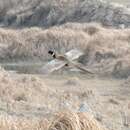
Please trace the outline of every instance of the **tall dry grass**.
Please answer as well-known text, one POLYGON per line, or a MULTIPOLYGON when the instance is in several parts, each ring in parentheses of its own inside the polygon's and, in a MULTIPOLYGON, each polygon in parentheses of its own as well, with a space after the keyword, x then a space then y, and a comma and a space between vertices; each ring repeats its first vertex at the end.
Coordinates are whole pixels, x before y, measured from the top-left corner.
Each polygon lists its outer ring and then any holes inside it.
MULTIPOLYGON (((81 92, 80 87, 75 90, 71 89, 72 90, 64 90, 64 88, 59 89, 55 88, 55 84, 50 85, 47 83, 52 83, 49 81, 46 82, 46 78, 41 77, 34 75, 25 75, 13 74, 6 71, 2 69, 1 71, 0 69, 0 106, 1 104, 0 111, 3 112, 13 115, 18 116, 24 115, 22 116, 33 117, 31 116, 37 117, 41 117, 47 115, 48 113, 51 114, 56 111, 58 111, 66 108, 72 110, 76 110, 78 109, 81 102, 81 100, 88 99, 96 100, 95 99, 95 93, 90 89, 91 90, 83 88, 81 92)), ((79 81, 75 81, 73 78, 69 80, 71 81, 67 81, 62 85, 65 87, 71 86, 75 87, 76 84, 78 88, 79 87, 82 86, 79 81)), ((99 95, 97 93, 96 95, 96 99, 98 99, 99 95)))
POLYGON ((63 53, 73 48, 79 48, 83 50, 83 51, 87 49, 93 48, 93 51, 97 51, 98 48, 100 52, 104 50, 104 54, 107 51, 111 53, 116 56, 121 56, 126 55, 127 52, 129 54, 130 31, 129 29, 124 30, 106 29, 96 24, 85 24, 69 23, 59 27, 55 27, 48 29, 32 28, 28 29, 16 30, 6 29, 6 30, 1 28, 0 31, 0 43, 8 45, 4 53, 6 54, 4 58, 9 57, 15 58, 16 57, 20 58, 22 56, 26 58, 29 57, 29 58, 38 57, 45 59, 47 55, 46 54, 48 49, 53 49, 62 53, 63 53))
POLYGON ((80 112, 82 113, 76 113, 69 111, 66 111, 58 113, 49 126, 48 130, 105 130, 105 128, 103 128, 101 124, 100 124, 95 120, 93 116, 88 113, 83 112, 85 113, 80 112))
MULTIPOLYGON (((20 29, 15 30, 11 29, 5 29, 1 28, 0 31, 0 57, 1 61, 24 60, 31 60, 44 61, 50 59, 50 58, 47 53, 48 50, 51 49, 56 51, 60 53, 64 53, 74 48, 78 48, 84 52, 84 56, 80 58, 80 62, 81 62, 88 66, 93 67, 93 68, 95 72, 101 70, 100 73, 104 72, 108 72, 110 73, 114 71, 115 66, 119 61, 124 62, 124 60, 127 60, 130 55, 130 29, 119 29, 105 28, 100 25, 95 23, 87 24, 72 23, 68 23, 61 26, 57 26, 47 29, 43 29, 35 27, 35 28, 20 29)), ((127 71, 127 70, 130 66, 129 62, 125 62, 127 63, 125 70, 127 71)), ((123 68, 124 70, 124 65, 123 68)))
POLYGON ((24 117, 16 117, 8 115, 4 114, 6 115, 1 115, 0 118, 0 130, 13 130, 11 129, 16 130, 47 130, 48 124, 49 123, 47 119, 35 119, 37 118, 33 119, 28 119, 24 117))
POLYGON ((17 130, 28 130, 26 129, 33 130, 106 130, 105 128, 92 117, 93 116, 88 114, 90 113, 77 113, 69 111, 63 111, 65 112, 60 112, 58 113, 49 120, 42 118, 44 119, 27 119, 23 117, 23 118, 14 117, 8 116, 1 116, 0 119, 0 130, 12 130, 10 129, 17 130))

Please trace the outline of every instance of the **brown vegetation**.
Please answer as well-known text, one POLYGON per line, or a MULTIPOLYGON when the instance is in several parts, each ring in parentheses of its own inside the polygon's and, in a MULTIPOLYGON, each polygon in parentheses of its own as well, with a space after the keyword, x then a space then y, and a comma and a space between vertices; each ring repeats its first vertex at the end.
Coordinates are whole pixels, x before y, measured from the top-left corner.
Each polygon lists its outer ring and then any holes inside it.
POLYGON ((49 122, 48 120, 43 118, 38 120, 39 119, 30 119, 22 118, 7 116, 1 116, 0 119, 0 130, 12 130, 10 129, 17 130, 28 130, 26 129, 33 130, 67 130, 104 130, 106 129, 102 127, 100 123, 99 123, 88 113, 77 113, 69 111, 63 111, 65 112, 61 112, 57 113, 49 122))
POLYGON ((50 29, 33 28, 17 30, 7 29, 0 29, 0 55, 1 61, 16 60, 14 61, 21 60, 31 60, 44 61, 49 59, 47 52, 50 49, 54 50, 60 53, 64 53, 67 51, 71 50, 73 48, 77 48, 81 49, 84 53, 84 57, 81 57, 80 62, 81 62, 89 67, 90 65, 95 72, 104 73, 112 73, 114 74, 118 73, 119 77, 126 77, 130 74, 128 73, 126 74, 130 67, 128 60, 130 56, 130 31, 129 29, 119 30, 109 28, 104 28, 99 25, 95 23, 87 24, 71 23, 67 23, 62 26, 49 28, 50 29), (119 62, 123 63, 121 69, 121 67, 117 69, 116 69, 119 62))
POLYGON ((49 126, 49 130, 104 130, 106 129, 102 127, 93 117, 93 116, 88 113, 76 113, 68 111, 64 111, 66 112, 62 112, 58 113, 58 114, 54 119, 49 126))
MULTIPOLYGON (((7 72, 3 69, 1 67, 0 74, 0 102, 1 106, 0 108, 1 112, 0 121, 0 130, 28 130, 26 129, 33 130, 39 130, 43 129, 48 130, 104 130, 104 129, 94 118, 94 117, 87 112, 88 113, 76 113, 71 111, 65 110, 65 111, 54 114, 55 111, 61 109, 61 107, 57 109, 56 106, 60 106, 60 103, 62 103, 66 100, 70 101, 70 100, 74 99, 75 95, 73 94, 79 95, 79 97, 82 93, 77 91, 78 93, 64 92, 66 91, 60 92, 62 90, 56 90, 56 92, 50 87, 46 86, 41 78, 36 77, 32 76, 21 76, 13 74, 7 72), (40 115, 38 115, 37 111, 41 111, 40 115), (46 113, 49 113, 51 116, 48 117, 46 113)), ((77 98, 76 99, 72 104, 76 104, 77 98)), ((92 95, 88 93, 85 97, 89 95, 92 95)), ((86 92, 85 90, 82 92, 86 92)))

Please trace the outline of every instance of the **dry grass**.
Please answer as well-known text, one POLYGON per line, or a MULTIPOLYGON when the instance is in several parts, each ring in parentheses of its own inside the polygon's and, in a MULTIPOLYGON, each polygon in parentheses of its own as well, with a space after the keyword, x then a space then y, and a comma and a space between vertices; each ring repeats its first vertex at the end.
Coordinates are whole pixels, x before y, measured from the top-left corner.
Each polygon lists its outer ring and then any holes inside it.
POLYGON ((45 119, 39 119, 41 120, 35 119, 28 119, 23 117, 19 118, 20 117, 14 117, 7 115, 1 115, 0 120, 0 130, 13 130, 11 129, 16 130, 47 130, 48 124, 49 122, 45 119))
MULTIPOLYGON (((1 60, 7 61, 10 60, 38 60, 42 61, 50 59, 50 57, 48 57, 47 51, 50 49, 54 50, 61 53, 65 53, 65 52, 70 50, 73 48, 78 48, 82 50, 85 54, 80 60, 80 62, 81 62, 88 66, 94 67, 94 72, 98 71, 99 72, 100 67, 101 69, 101 73, 105 71, 111 73, 114 69, 116 64, 120 61, 122 61, 127 60, 130 55, 130 29, 122 29, 118 30, 110 28, 104 28, 98 24, 94 23, 89 24, 69 23, 65 24, 65 25, 57 27, 53 27, 48 29, 34 28, 23 29, 19 30, 5 29, 0 28, 0 44, 1 42, 0 51, 0 56, 1 60)), ((130 64, 127 62, 127 69, 129 69, 130 64)))
POLYGON ((68 111, 64 111, 66 112, 62 112, 58 113, 58 114, 54 119, 49 126, 49 129, 47 130, 105 130, 93 117, 93 116, 88 113, 76 113, 68 111))
POLYGON ((105 130, 105 128, 103 128, 101 124, 100 124, 88 113, 77 113, 69 111, 63 111, 65 112, 60 112, 58 113, 49 121, 43 117, 42 119, 29 119, 16 117, 12 117, 7 115, 5 116, 1 115, 0 120, 0 130, 28 130, 26 129, 31 130, 105 130))
MULTIPOLYGON (((15 101, 21 101, 19 100, 27 101, 28 98, 28 101, 37 100, 38 100, 37 94, 38 96, 42 95, 42 93, 46 93, 46 95, 49 91, 50 92, 54 90, 47 88, 43 81, 40 79, 36 77, 31 76, 29 77, 23 77, 19 79, 11 77, 13 76, 11 75, 5 71, 1 71, 0 78, 1 85, 0 86, 0 96, 2 99, 3 100, 8 102, 15 101), (37 89, 36 87, 37 85, 37 89), (39 85, 39 89, 38 87, 39 85), (34 100, 33 98, 34 96, 34 100)), ((44 94, 43 98, 45 96, 44 94)))
POLYGON ((96 24, 70 24, 72 23, 58 27, 54 27, 49 29, 43 30, 39 28, 33 28, 20 30, 0 29, 0 43, 8 45, 4 53, 7 53, 4 58, 9 57, 15 58, 18 57, 18 58, 23 57, 27 58, 28 57, 40 57, 44 59, 46 59, 47 55, 46 56, 47 52, 46 50, 51 49, 62 52, 62 53, 73 48, 79 48, 83 50, 84 50, 92 48, 95 53, 95 51, 97 52, 99 48, 100 53, 111 53, 112 55, 119 56, 123 56, 127 54, 129 54, 129 50, 130 44, 129 45, 130 39, 130 29, 122 30, 106 29, 96 24))
MULTIPOLYGON (((87 113, 77 113, 69 111, 65 111, 57 113, 52 117, 48 119, 48 118, 44 117, 45 110, 42 112, 43 116, 41 114, 40 118, 35 115, 34 117, 32 113, 31 112, 31 117, 29 116, 28 118, 27 113, 28 111, 32 112, 31 111, 35 112, 35 109, 32 107, 38 107, 38 103, 41 107, 43 104, 47 105, 48 103, 53 107, 59 104, 54 104, 54 102, 57 103, 57 99, 50 99, 53 98, 59 98, 60 96, 57 90, 58 95, 57 95, 53 92, 52 88, 46 87, 46 85, 39 78, 33 77, 21 77, 17 79, 18 78, 12 78, 10 74, 1 68, 0 79, 1 84, 0 89, 0 101, 1 105, 0 126, 0 130, 30 130, 103 130, 103 129, 99 123, 92 116, 87 113), (3 103, 7 105, 4 106, 3 103), (33 102, 35 105, 33 106, 33 102)), ((67 93, 67 98, 69 98, 68 95, 67 93)))
MULTIPOLYGON (((83 89, 82 91, 79 89, 75 90, 71 89, 70 91, 56 88, 55 84, 50 85, 46 84, 46 80, 35 75, 23 75, 15 74, 17 75, 4 71, 6 70, 1 69, 0 72, 0 105, 1 105, 0 109, 2 113, 5 112, 12 115, 17 116, 38 117, 43 117, 47 115, 49 113, 50 115, 56 111, 58 111, 66 108, 71 110, 78 109, 80 104, 80 100, 82 100, 85 98, 90 99, 94 99, 95 95, 91 90, 87 89, 83 89)), ((69 84, 65 84, 66 82, 62 84, 64 87, 69 86, 69 84)), ((75 87, 75 85, 71 84, 71 87, 75 87)), ((78 80, 76 84, 80 84, 78 80)), ((74 79, 73 82, 75 82, 74 79)))

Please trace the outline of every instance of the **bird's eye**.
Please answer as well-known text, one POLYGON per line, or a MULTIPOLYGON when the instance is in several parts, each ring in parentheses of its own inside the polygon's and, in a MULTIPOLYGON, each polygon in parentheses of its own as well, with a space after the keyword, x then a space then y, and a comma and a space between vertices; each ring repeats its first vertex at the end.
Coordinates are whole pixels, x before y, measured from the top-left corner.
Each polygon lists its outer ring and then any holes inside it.
POLYGON ((49 50, 48 52, 49 54, 53 54, 53 51, 49 50))

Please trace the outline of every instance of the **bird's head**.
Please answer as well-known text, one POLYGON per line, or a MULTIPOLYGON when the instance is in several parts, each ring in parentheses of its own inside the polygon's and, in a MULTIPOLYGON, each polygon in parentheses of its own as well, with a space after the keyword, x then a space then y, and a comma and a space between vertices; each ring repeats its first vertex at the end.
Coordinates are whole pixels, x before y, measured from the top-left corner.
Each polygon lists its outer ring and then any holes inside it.
POLYGON ((53 52, 55 51, 49 50, 48 53, 49 54, 54 58, 56 58, 56 54, 53 52))

